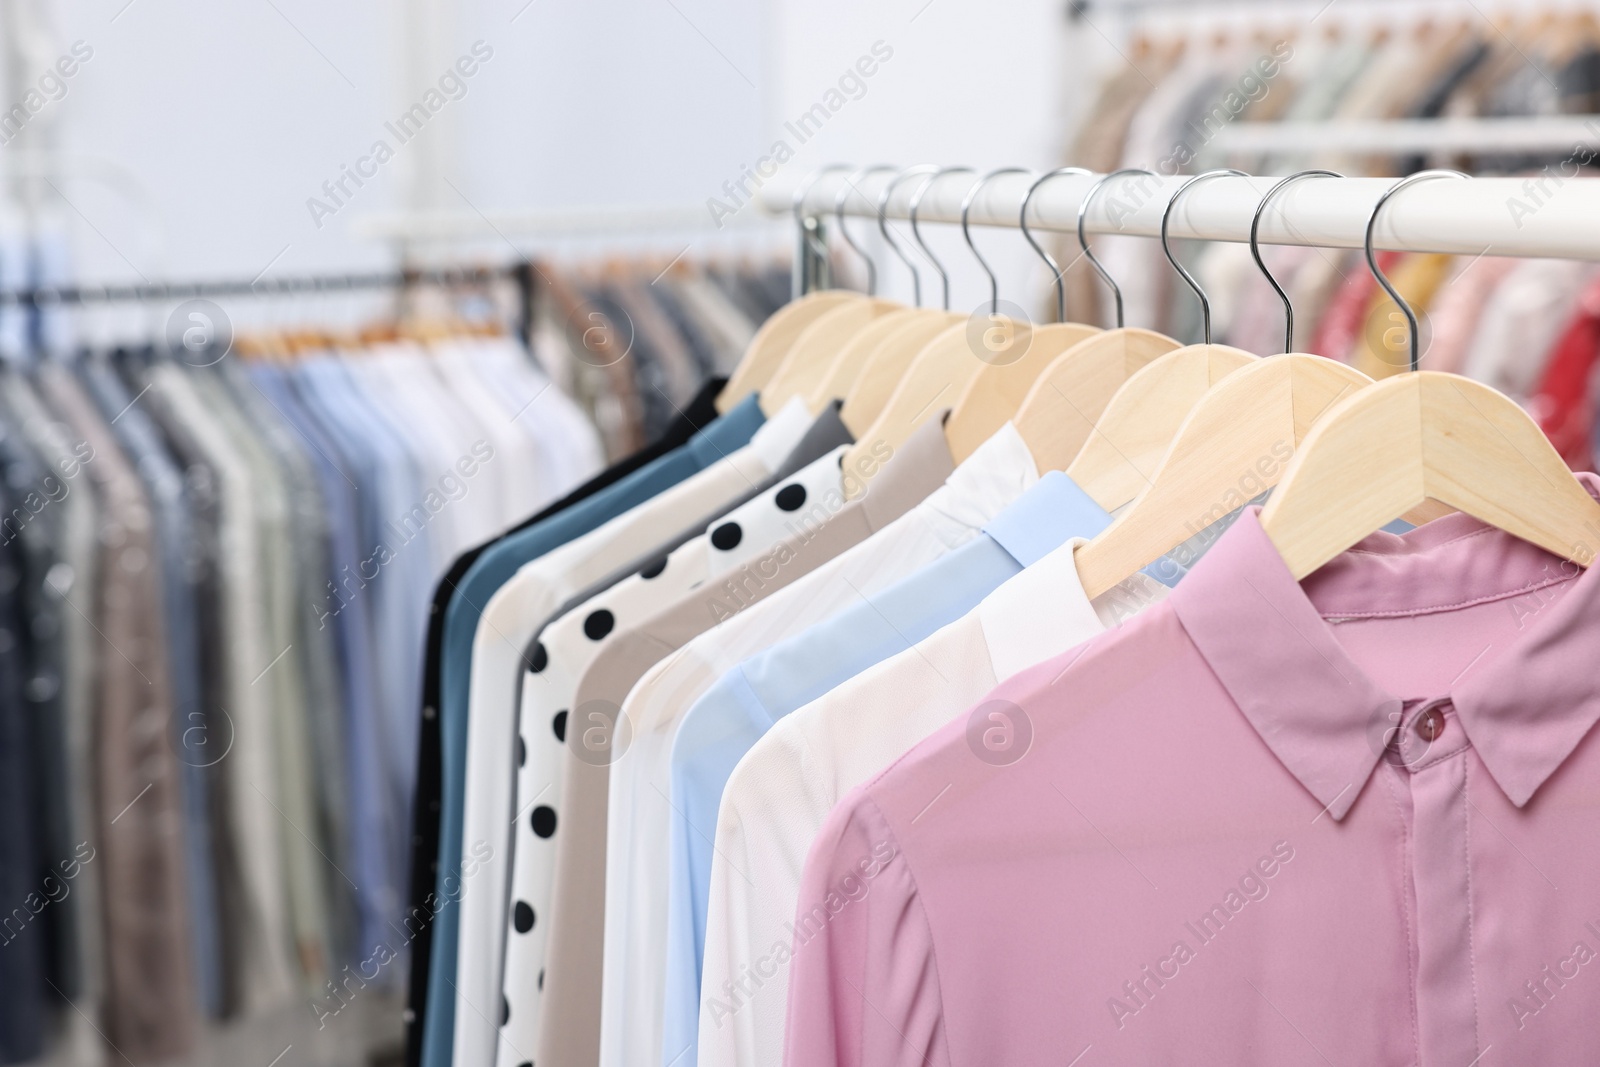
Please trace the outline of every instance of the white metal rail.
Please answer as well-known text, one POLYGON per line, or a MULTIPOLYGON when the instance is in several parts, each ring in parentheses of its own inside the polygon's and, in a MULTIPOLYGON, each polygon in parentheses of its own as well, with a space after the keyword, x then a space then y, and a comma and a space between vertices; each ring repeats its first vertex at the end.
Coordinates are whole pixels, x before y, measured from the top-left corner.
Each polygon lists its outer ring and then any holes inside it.
MULTIPOLYGON (((1462 254, 1600 260, 1600 178, 1570 178, 1553 166, 1547 175, 1524 178, 1444 178, 1416 183, 1387 202, 1373 238, 1377 248, 1462 254)), ((1360 249, 1373 204, 1396 180, 1387 178, 1306 178, 1276 197, 1261 220, 1262 243, 1360 249)), ((1173 211, 1169 229, 1173 237, 1246 242, 1257 205, 1276 177, 1221 177, 1194 185, 1173 211)), ((1085 227, 1089 233, 1159 236, 1162 213, 1173 193, 1188 178, 1130 176, 1105 183, 1088 210, 1085 227)), ((1063 174, 1041 188, 1030 204, 1029 227, 1036 231, 1074 232, 1079 204, 1096 177, 1063 174)), ((1020 203, 1034 178, 1010 173, 995 178, 983 188, 969 211, 971 224, 1017 228, 1020 203)), ((961 203, 975 180, 970 173, 951 173, 937 180, 921 197, 919 222, 959 223, 961 203)), ((845 200, 845 214, 876 219, 878 195, 895 175, 879 172, 859 181, 845 200)), ((823 175, 807 189, 804 213, 829 217, 848 175, 841 171, 823 175)), ((773 214, 789 214, 800 174, 769 182, 759 191, 763 205, 773 214)), ((917 176, 899 183, 886 206, 890 219, 907 219, 910 200, 925 178, 917 176)))

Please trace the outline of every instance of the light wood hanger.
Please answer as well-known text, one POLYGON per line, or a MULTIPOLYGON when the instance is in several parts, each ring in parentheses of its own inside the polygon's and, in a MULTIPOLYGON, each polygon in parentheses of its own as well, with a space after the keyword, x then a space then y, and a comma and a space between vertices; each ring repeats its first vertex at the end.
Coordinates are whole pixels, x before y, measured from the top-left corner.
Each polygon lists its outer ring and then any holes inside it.
MULTIPOLYGON (((1054 271, 1057 291, 1057 323, 1035 326, 1014 316, 1001 315, 997 278, 972 241, 969 232, 963 227, 967 241, 990 283, 990 310, 986 321, 974 317, 970 340, 974 340, 973 350, 983 363, 957 400, 944 428, 954 461, 963 462, 1017 413, 1029 391, 1048 367, 1067 350, 1102 330, 1066 323, 1063 286, 1059 267, 1031 235, 1026 222, 1027 208, 1036 190, 1049 179, 1065 173, 1092 174, 1084 168, 1062 167, 1034 181, 1022 201, 1019 218, 1023 235, 1054 271)), ((1006 168, 992 173, 1026 173, 1025 168, 1006 168)))
POLYGON ((1203 395, 1223 377, 1258 358, 1239 349, 1212 343, 1210 303, 1203 289, 1172 251, 1168 237, 1169 218, 1184 192, 1201 181, 1225 175, 1244 176, 1242 171, 1228 169, 1205 172, 1188 179, 1173 193, 1162 213, 1161 246, 1167 259, 1200 300, 1205 343, 1185 346, 1159 357, 1131 377, 1111 401, 1079 454, 1066 469, 1067 473, 1108 512, 1130 503, 1146 487, 1181 425, 1203 395))
POLYGON ((1346 365, 1316 356, 1293 353, 1293 307, 1288 295, 1267 268, 1259 252, 1258 236, 1261 217, 1274 196, 1293 182, 1312 176, 1340 177, 1335 171, 1307 170, 1281 179, 1263 197, 1251 222, 1250 249, 1255 262, 1282 301, 1285 311, 1285 353, 1239 367, 1203 395, 1184 419, 1146 487, 1114 523, 1075 554, 1079 575, 1090 598, 1102 595, 1141 568, 1273 486, 1316 419, 1345 395, 1371 383, 1371 379, 1346 365))
POLYGON ((875 322, 903 308, 898 303, 869 297, 834 307, 821 314, 796 338, 768 383, 761 389, 759 399, 763 410, 769 417, 795 396, 807 397, 826 374, 835 355, 875 322))
POLYGON ((807 294, 779 309, 761 325, 715 402, 718 411, 725 413, 752 393, 758 393, 774 376, 788 352, 804 330, 827 312, 850 303, 866 301, 862 294, 841 290, 827 290, 807 294))
POLYGON ((878 317, 846 343, 828 363, 820 378, 805 398, 810 411, 819 412, 829 401, 845 398, 865 367, 872 354, 881 344, 908 324, 919 320, 918 309, 903 307, 878 317))
POLYGON ((1406 317, 1409 331, 1411 373, 1391 377, 1337 403, 1310 432, 1261 515, 1262 527, 1296 578, 1301 579, 1397 517, 1429 500, 1457 509, 1586 568, 1600 545, 1600 506, 1571 473, 1537 425, 1518 404, 1492 388, 1458 375, 1419 371, 1416 315, 1376 264, 1372 237, 1383 204, 1407 185, 1431 178, 1466 176, 1454 171, 1422 171, 1396 182, 1377 200, 1366 228, 1365 251, 1369 269, 1406 317))
MULTIPOLYGON (((715 401, 717 411, 726 413, 752 393, 758 393, 771 382, 795 342, 804 331, 826 312, 847 303, 864 300, 860 294, 844 290, 824 290, 804 294, 778 310, 760 327, 715 401)), ((849 168, 841 165, 830 165, 812 173, 796 190, 792 204, 793 215, 803 241, 808 238, 802 212, 805 196, 815 182, 826 173, 849 168)))
POLYGON ((894 331, 876 346, 866 358, 845 394, 841 417, 853 434, 860 440, 881 415, 901 381, 906 378, 918 355, 939 335, 953 326, 964 323, 964 317, 958 314, 930 309, 916 309, 916 317, 894 331))
MULTIPOLYGON (((1158 357, 1181 347, 1177 341, 1149 330, 1125 327, 1123 296, 1116 282, 1095 255, 1086 238, 1085 221, 1096 195, 1109 181, 1129 175, 1156 176, 1144 168, 1127 168, 1107 173, 1091 185, 1080 202, 1077 220, 1077 235, 1082 253, 1113 294, 1117 326, 1068 348, 1039 375, 1017 409, 1012 421, 1030 450, 1040 470, 1066 470, 1082 450, 1115 393, 1139 371, 1158 357)), ((1056 288, 1058 318, 1065 319, 1063 269, 1030 235, 1030 240, 1052 271, 1056 288)))
MULTIPOLYGON (((864 454, 885 444, 891 449, 900 447, 926 418, 960 397, 974 377, 992 362, 1005 363, 1009 352, 1027 353, 1035 344, 1046 352, 1063 350, 1099 329, 1076 324, 1057 324, 1046 331, 1021 322, 1006 336, 1004 347, 998 352, 989 347, 971 321, 959 321, 938 334, 917 354, 880 412, 846 455, 845 464, 852 469, 879 470, 877 465, 856 463, 864 454)), ((1005 168, 985 174, 968 190, 961 207, 962 230, 967 243, 987 272, 988 267, 971 241, 969 221, 970 207, 985 184, 999 174, 1013 172, 1019 168, 1005 168)), ((944 286, 944 305, 948 307, 948 274, 921 239, 916 210, 922 195, 932 183, 932 178, 914 195, 909 212, 913 234, 939 273, 944 286)), ((863 492, 870 474, 854 484, 863 492)))
POLYGON ((877 219, 880 233, 887 245, 911 273, 916 304, 915 316, 883 339, 872 351, 857 370, 840 374, 854 374, 851 384, 842 394, 844 401, 840 416, 859 441, 882 414, 895 390, 923 349, 940 333, 965 319, 948 311, 948 275, 922 241, 917 222, 917 211, 923 194, 941 174, 966 168, 941 168, 936 165, 923 165, 901 172, 880 194, 877 204, 877 219), (939 272, 942 283, 942 310, 921 308, 920 270, 888 230, 887 207, 895 185, 915 173, 928 173, 929 177, 911 198, 909 211, 913 235, 925 255, 939 272))
MULTIPOLYGON (((944 316, 930 309, 908 308, 898 302, 873 300, 871 318, 853 330, 835 312, 826 317, 831 328, 824 331, 821 320, 794 346, 769 389, 779 394, 772 400, 776 407, 795 394, 803 397, 812 413, 819 413, 832 399, 843 399, 878 345, 903 325, 920 320, 942 324, 944 316)), ((859 245, 846 224, 844 210, 851 192, 860 192, 859 182, 874 173, 899 170, 891 165, 875 165, 859 169, 845 179, 834 199, 835 229, 864 262, 868 298, 877 297, 877 268, 871 256, 859 245)), ((887 230, 886 208, 889 197, 900 180, 931 167, 901 169, 897 178, 887 184, 879 199, 879 226, 888 244, 900 251, 887 230)), ((913 264, 902 255, 913 274, 915 295, 920 303, 920 277, 913 264)), ((915 349, 902 360, 895 375, 903 371, 915 349)))

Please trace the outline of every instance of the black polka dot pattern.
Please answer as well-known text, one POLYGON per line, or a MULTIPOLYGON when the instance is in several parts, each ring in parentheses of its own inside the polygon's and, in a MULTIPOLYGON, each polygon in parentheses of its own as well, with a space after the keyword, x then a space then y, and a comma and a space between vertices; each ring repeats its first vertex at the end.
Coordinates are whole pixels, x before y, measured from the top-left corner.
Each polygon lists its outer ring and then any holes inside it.
POLYGON ((539 673, 545 670, 548 665, 548 654, 542 643, 536 642, 529 657, 529 670, 534 673, 539 673))
POLYGON ((502 994, 502 1012, 500 1025, 504 1027, 509 1021, 510 1012, 508 999, 502 994))
POLYGON ((517 762, 519 767, 525 767, 527 753, 525 740, 519 735, 517 743, 517 762))
POLYGON ((537 985, 539 990, 542 991, 545 973, 543 968, 540 969, 537 980, 537 985))
POLYGON ((795 482, 780 489, 775 498, 775 503, 780 510, 787 512, 793 512, 803 506, 807 498, 807 494, 804 486, 795 482))
POLYGON ((532 812, 530 818, 531 829, 535 835, 543 839, 548 839, 555 833, 557 820, 556 811, 547 805, 539 805, 532 812))
POLYGON ((710 536, 711 543, 717 550, 728 551, 738 546, 742 539, 743 533, 738 523, 727 522, 713 530, 710 536))
POLYGON ((532 929, 535 923, 535 916, 534 909, 524 901, 517 901, 514 908, 513 920, 516 931, 521 934, 526 934, 532 929))
POLYGON ((615 626, 615 617, 609 610, 599 609, 588 615, 584 621, 583 626, 585 635, 592 640, 599 641, 609 634, 615 626))
POLYGON ((667 564, 667 558, 664 556, 643 568, 639 573, 640 578, 647 580, 653 579, 659 576, 665 571, 667 564))
POLYGON ((564 743, 566 726, 568 713, 565 709, 556 713, 552 721, 552 729, 558 741, 564 743))

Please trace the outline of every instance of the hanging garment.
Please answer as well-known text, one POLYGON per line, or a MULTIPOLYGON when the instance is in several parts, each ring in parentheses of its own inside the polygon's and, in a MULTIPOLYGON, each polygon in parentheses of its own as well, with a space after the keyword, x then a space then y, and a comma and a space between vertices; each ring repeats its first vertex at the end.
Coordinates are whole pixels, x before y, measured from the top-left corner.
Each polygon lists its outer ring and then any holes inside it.
MULTIPOLYGON (((578 693, 578 704, 600 699, 622 707, 634 729, 634 756, 625 761, 632 773, 653 772, 651 785, 635 784, 635 797, 668 789, 667 762, 676 730, 689 706, 721 674, 738 661, 806 625, 823 620, 972 539, 986 522, 1038 480, 1032 458, 1015 429, 1007 425, 922 502, 871 538, 859 524, 860 510, 832 514, 824 503, 800 515, 822 523, 789 563, 777 568, 777 581, 739 582, 733 603, 714 606, 699 599, 688 613, 672 612, 640 626, 631 648, 621 643, 591 667, 578 693), (856 530, 832 558, 819 553, 820 541, 836 526, 842 532, 856 530), (671 682, 646 674, 655 662, 669 655, 671 682), (640 749, 648 730, 653 758, 647 765, 640 749), (655 698, 633 710, 628 705, 652 692, 655 698)), ((571 832, 558 845, 553 935, 547 952, 545 1017, 563 1020, 557 1030, 541 1025, 539 1062, 584 1062, 598 1054, 605 908, 590 887, 610 883, 606 863, 610 767, 585 760, 569 738, 568 774, 562 798, 571 832)), ((924 424, 901 451, 889 458, 873 484, 891 475, 903 454, 942 448, 948 462, 941 417, 924 424)), ((663 923, 641 928, 641 936, 650 938, 654 972, 664 950, 663 923)), ((636 822, 632 831, 665 845, 667 822, 663 820, 648 828, 636 822)), ((660 877, 636 868, 631 879, 660 890, 666 876, 663 862, 660 877)), ((661 900, 650 909, 660 915, 661 900)))
POLYGON ((550 725, 550 729, 520 730, 517 750, 531 735, 534 759, 518 775, 516 811, 521 812, 541 797, 526 826, 516 829, 510 922, 504 943, 505 975, 497 1061, 517 1067, 536 1046, 544 967, 544 930, 528 938, 539 915, 548 915, 561 815, 566 725, 570 719, 575 730, 607 732, 621 727, 611 709, 598 710, 575 704, 577 688, 587 668, 609 645, 610 638, 678 601, 699 586, 719 582, 746 567, 782 539, 782 524, 790 513, 776 503, 836 488, 844 443, 795 472, 799 460, 835 441, 849 441, 848 432, 830 411, 825 434, 808 433, 809 444, 802 443, 780 466, 778 484, 709 523, 713 528, 592 597, 588 597, 546 626, 533 646, 522 682, 521 707, 523 721, 550 725))
MULTIPOLYGON (((653 995, 663 1003, 665 1061, 676 1055, 695 1060, 708 889, 720 798, 733 767, 777 721, 875 664, 898 653, 964 615, 1007 579, 1074 537, 1089 537, 1108 526, 1112 519, 1062 472, 1052 471, 986 525, 978 537, 880 593, 753 656, 722 675, 684 714, 670 753, 670 826, 666 871, 631 871, 653 883, 665 872, 668 881, 665 970, 640 974, 641 981, 661 975, 664 982, 653 995)), ((608 937, 607 967, 613 966, 608 937)))
MULTIPOLYGON (((421 723, 419 733, 408 902, 404 924, 412 955, 407 1000, 406 1067, 419 1067, 422 1059, 424 1029, 440 1009, 431 1008, 434 915, 440 856, 443 769, 442 754, 443 738, 438 710, 442 699, 442 663, 448 607, 473 566, 490 545, 471 548, 456 559, 431 593, 423 668, 421 723)), ((702 429, 719 419, 713 401, 726 381, 713 378, 657 442, 608 467, 528 519, 506 537, 568 511, 687 444, 702 429)), ((512 417, 517 422, 541 394, 536 392, 512 417)))
MULTIPOLYGON (((492 1003, 501 986, 500 952, 513 827, 505 819, 514 789, 514 771, 506 757, 515 734, 516 694, 528 647, 564 603, 634 560, 655 553, 663 531, 697 529, 745 490, 768 479, 809 429, 812 419, 798 400, 755 431, 748 445, 592 531, 525 565, 485 602, 472 646, 466 748, 466 780, 472 783, 463 800, 463 858, 484 851, 478 877, 463 880, 458 901, 463 947, 457 958, 455 987, 467 1004, 492 1003)), ((455 1027, 455 1059, 479 1063, 493 1055, 495 1032, 480 1019, 455 1027)))
POLYGON ((1236 1059, 1241 1046, 1269 1062, 1470 1062, 1493 1045, 1531 1063, 1587 1063, 1597 1054, 1588 1011, 1600 996, 1580 981, 1541 976, 1579 973, 1592 918, 1584 899, 1554 888, 1595 877, 1592 726, 1600 703, 1581 660, 1600 626, 1592 575, 1462 514, 1439 519, 1402 537, 1378 533, 1297 584, 1250 511, 1165 601, 1114 632, 1011 678, 985 699, 1031 732, 1026 756, 1000 767, 976 757, 971 716, 960 716, 846 799, 827 819, 805 864, 795 922, 785 1063, 1054 1063, 1089 1046, 1110 1063, 1236 1059))
MULTIPOLYGON (((440 768, 438 863, 432 895, 412 907, 432 917, 431 934, 434 941, 427 976, 429 987, 421 1039, 423 1067, 442 1067, 449 1062, 454 1041, 456 959, 461 907, 446 906, 459 901, 465 889, 461 876, 466 761, 468 746, 467 701, 474 639, 484 608, 492 595, 524 565, 584 535, 684 481, 746 443, 764 419, 753 395, 726 415, 708 423, 685 444, 617 479, 613 484, 501 540, 479 554, 453 588, 444 616, 439 657, 440 768)), ((646 549, 659 534, 648 524, 633 524, 617 548, 615 561, 597 564, 596 578, 646 549)), ((501 928, 498 919, 483 926, 491 939, 501 928)), ((500 833, 500 817, 494 817, 496 835, 500 833)))

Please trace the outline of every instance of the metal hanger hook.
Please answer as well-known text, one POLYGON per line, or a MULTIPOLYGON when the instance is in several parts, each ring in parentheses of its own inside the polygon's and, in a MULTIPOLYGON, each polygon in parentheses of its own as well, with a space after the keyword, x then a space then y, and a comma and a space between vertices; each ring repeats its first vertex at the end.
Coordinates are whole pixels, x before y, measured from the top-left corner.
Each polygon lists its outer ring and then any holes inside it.
POLYGON ((939 167, 922 182, 912 196, 908 212, 913 236, 924 255, 933 265, 940 276, 942 288, 942 308, 948 312, 950 306, 949 291, 949 276, 942 264, 933 254, 920 234, 918 212, 923 196, 943 176, 954 173, 976 173, 975 168, 964 166, 939 167))
POLYGON ((970 235, 969 222, 969 214, 971 207, 984 186, 995 177, 1013 173, 1032 174, 1031 169, 1013 166, 999 168, 982 175, 966 194, 961 205, 961 230, 965 241, 989 279, 991 293, 990 308, 990 315, 998 314, 999 309, 998 284, 996 276, 977 248, 970 235))
POLYGON ((1086 218, 1095 196, 1104 185, 1115 178, 1137 174, 1159 179, 1155 172, 1145 168, 1123 168, 1111 172, 1098 179, 1086 192, 1079 204, 1076 223, 1077 234, 1081 250, 1104 282, 1111 288, 1114 297, 1116 314, 1116 324, 1118 328, 1124 327, 1124 304, 1120 288, 1092 251, 1087 242, 1085 227, 1086 218))
POLYGON ((1278 295, 1284 305, 1285 317, 1284 354, 1293 351, 1294 313, 1290 296, 1268 269, 1260 253, 1258 239, 1260 223, 1270 201, 1289 185, 1304 178, 1318 176, 1341 178, 1342 174, 1330 170, 1318 169, 1307 169, 1288 176, 1275 183, 1262 198, 1252 219, 1249 244, 1251 253, 1260 271, 1278 295))
MULTIPOLYGON (((792 199, 791 208, 802 242, 825 268, 828 261, 827 248, 806 225, 806 216, 804 212, 804 203, 806 196, 817 181, 826 174, 854 169, 852 164, 835 163, 825 166, 809 174, 796 189, 792 199)), ((804 276, 806 272, 802 271, 800 286, 803 294, 806 280, 804 276)))
POLYGON ((889 233, 886 212, 889 201, 895 188, 903 181, 910 177, 939 170, 938 164, 920 164, 903 169, 888 182, 879 196, 877 204, 877 219, 880 233, 891 250, 904 263, 911 274, 913 283, 914 303, 915 307, 921 307, 920 274, 915 264, 889 233))
POLYGON ((1201 304, 1204 330, 1204 343, 1212 344, 1211 317, 1209 299, 1196 279, 1176 258, 1170 247, 1168 232, 1171 213, 1185 191, 1204 180, 1222 176, 1250 177, 1245 172, 1230 168, 1206 171, 1183 182, 1169 200, 1162 213, 1160 233, 1162 248, 1167 258, 1174 268, 1195 293, 1201 304))
POLYGON ((1039 188, 1053 178, 1067 174, 1092 176, 1093 172, 1085 168, 1069 166, 1055 169, 1039 177, 1030 187, 1023 199, 1019 215, 1019 225, 1024 237, 1051 270, 1056 296, 1058 322, 1066 322, 1063 278, 1064 270, 1050 254, 1033 236, 1027 224, 1027 212, 1032 199, 1039 188))
POLYGON ((871 174, 898 170, 894 165, 872 165, 858 169, 848 175, 835 197, 834 210, 837 228, 847 244, 859 255, 865 264, 867 273, 867 294, 875 297, 877 276, 876 266, 869 254, 858 244, 845 225, 844 207, 851 192, 860 192, 857 183, 871 174))
POLYGON ((1412 184, 1434 178, 1467 178, 1463 172, 1445 169, 1435 169, 1417 172, 1399 180, 1383 193, 1374 204, 1365 228, 1364 241, 1364 252, 1369 269, 1384 290, 1400 309, 1407 322, 1409 338, 1409 369, 1416 373, 1420 364, 1418 320, 1414 311, 1378 266, 1373 247, 1374 234, 1381 210, 1388 200, 1402 189, 1412 184))

